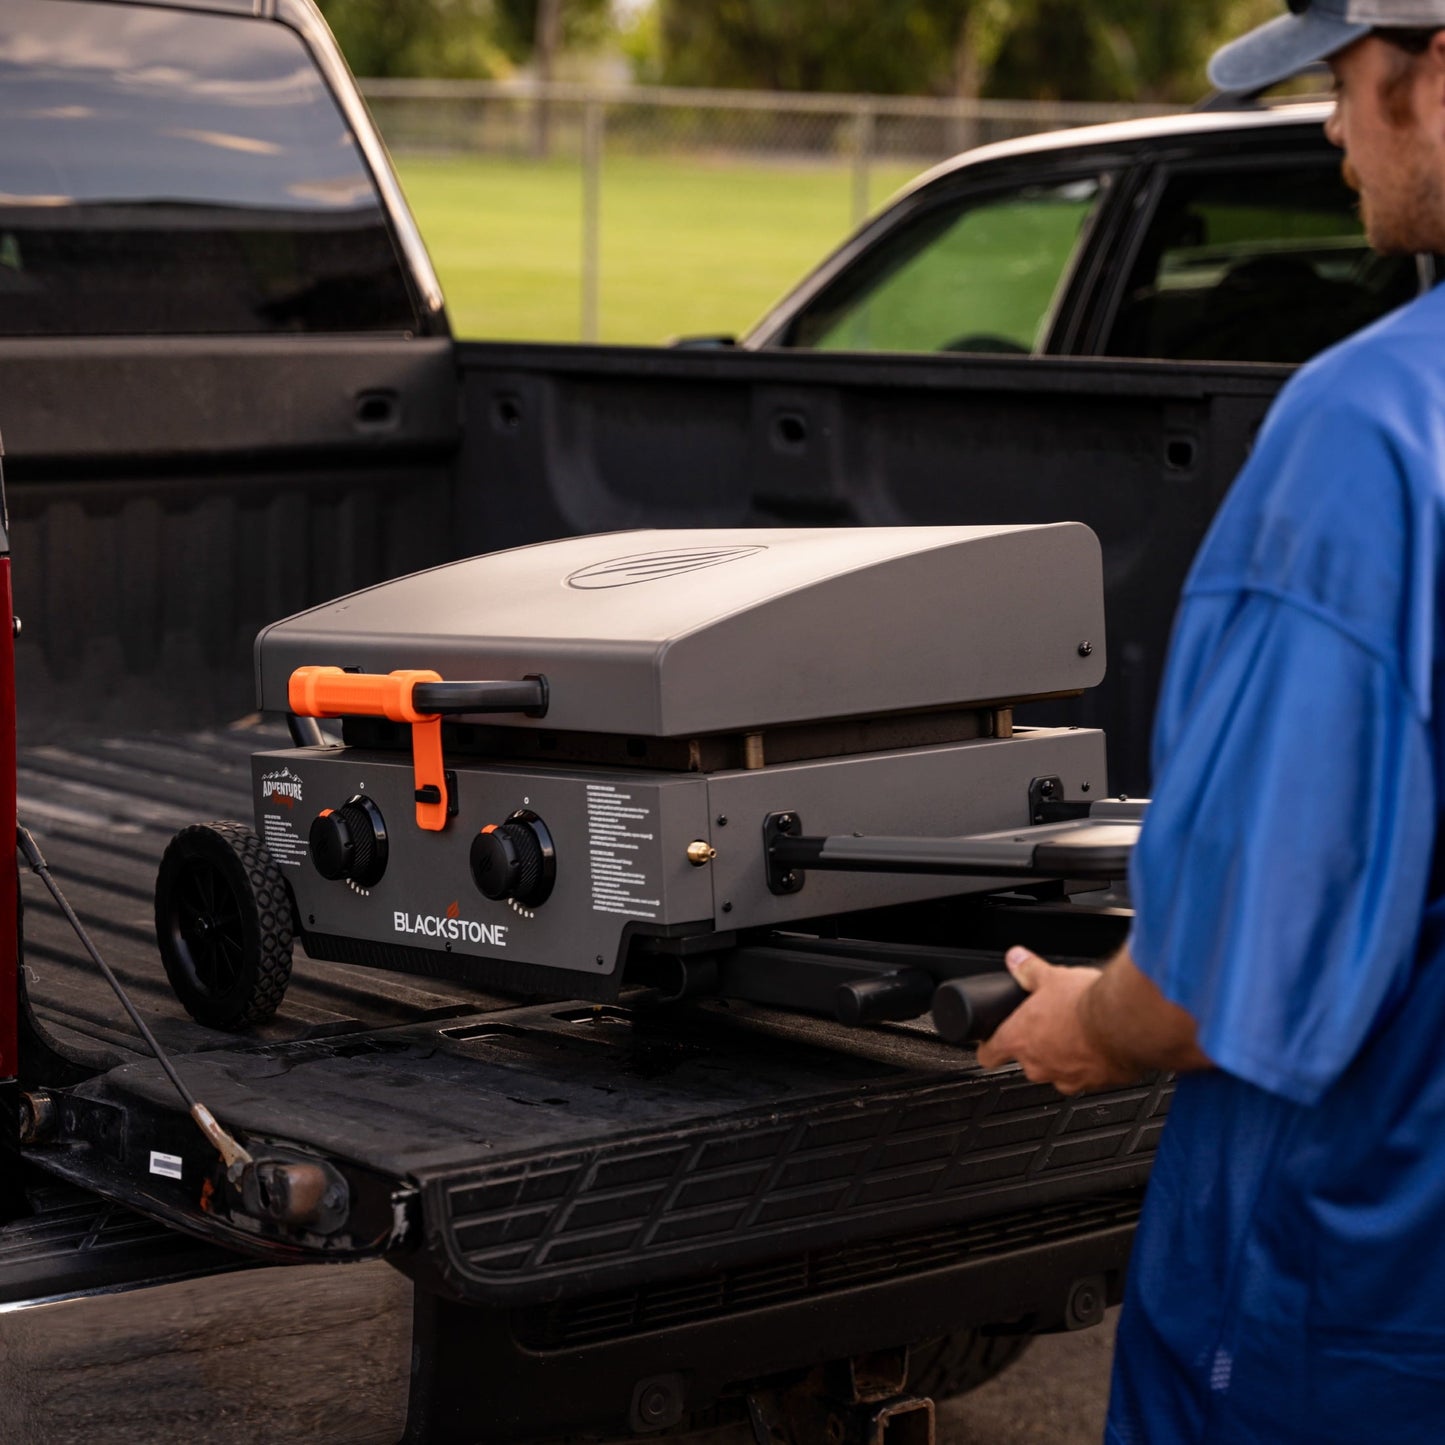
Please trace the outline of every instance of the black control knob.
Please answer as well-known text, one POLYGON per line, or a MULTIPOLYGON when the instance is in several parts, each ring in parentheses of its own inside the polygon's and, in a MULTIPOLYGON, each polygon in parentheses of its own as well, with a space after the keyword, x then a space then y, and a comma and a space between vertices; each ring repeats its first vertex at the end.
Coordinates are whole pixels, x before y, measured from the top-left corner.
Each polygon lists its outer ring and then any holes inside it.
POLYGON ((313 820, 309 834, 310 857, 318 872, 325 878, 338 881, 347 879, 360 887, 370 887, 379 882, 386 869, 388 852, 387 832, 380 810, 368 796, 356 795, 339 809, 324 811, 313 820))
POLYGON ((540 818, 529 810, 518 810, 500 825, 489 825, 477 834, 471 845, 470 866, 476 886, 483 895, 497 901, 510 900, 529 908, 538 906, 550 896, 555 880, 555 852, 550 834, 540 818))

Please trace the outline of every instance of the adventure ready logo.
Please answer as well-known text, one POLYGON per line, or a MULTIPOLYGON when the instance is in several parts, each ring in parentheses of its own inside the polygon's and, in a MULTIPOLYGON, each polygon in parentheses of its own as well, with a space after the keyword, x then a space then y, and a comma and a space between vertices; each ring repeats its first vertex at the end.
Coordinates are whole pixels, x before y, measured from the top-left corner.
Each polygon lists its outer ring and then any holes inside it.
POLYGON ((302 780, 288 767, 284 767, 280 770, 265 774, 261 777, 261 794, 263 802, 272 802, 291 809, 302 800, 302 780))
POLYGON ((406 935, 417 935, 439 940, 482 944, 505 949, 508 926, 504 924, 487 924, 462 918, 459 901, 453 900, 441 914, 426 915, 394 911, 394 932, 406 935))

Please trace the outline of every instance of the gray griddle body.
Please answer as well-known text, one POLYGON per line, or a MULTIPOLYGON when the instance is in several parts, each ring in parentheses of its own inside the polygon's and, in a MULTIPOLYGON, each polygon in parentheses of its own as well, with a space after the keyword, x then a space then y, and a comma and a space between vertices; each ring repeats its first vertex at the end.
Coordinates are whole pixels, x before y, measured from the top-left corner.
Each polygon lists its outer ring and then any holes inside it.
POLYGON ((541 769, 460 761, 454 773, 458 813, 440 833, 415 827, 411 760, 402 756, 354 749, 301 749, 258 754, 252 763, 256 824, 292 889, 309 951, 324 956, 464 979, 485 986, 603 998, 615 997, 630 937, 782 926, 823 915, 1008 886, 1005 878, 817 873, 796 893, 778 895, 768 889, 763 826, 769 814, 791 810, 810 832, 946 836, 1028 826, 1030 780, 1054 775, 1071 796, 1105 790, 1104 735, 1089 729, 1032 729, 1015 736, 710 774, 571 768, 541 769), (481 896, 471 878, 468 849, 480 828, 501 823, 522 807, 541 815, 556 846, 556 885, 546 902, 532 911, 481 896), (388 823, 390 860, 383 879, 366 890, 323 879, 309 860, 308 823, 322 807, 337 808, 361 792, 373 800, 388 823), (362 941, 391 951, 391 958, 344 952, 314 936, 362 941), (686 850, 696 840, 717 850, 706 867, 689 863, 686 850), (291 796, 277 794, 277 777, 286 778, 291 796))
POLYGON ((263 711, 286 712, 288 678, 297 666, 332 665, 368 672, 430 667, 450 681, 546 676, 551 698, 545 719, 498 715, 497 725, 638 736, 677 737, 1082 691, 1102 680, 1105 664, 1101 561, 1098 539, 1081 523, 1042 526, 763 530, 643 531, 566 539, 474 558, 388 582, 281 621, 262 631, 256 642, 258 705, 263 711))
MULTIPOLYGON (((643 532, 569 539, 472 559, 381 585, 275 624, 256 643, 261 707, 284 711, 293 668, 325 664, 373 672, 430 667, 450 682, 546 675, 550 702, 544 719, 502 714, 485 719, 498 725, 634 737, 681 738, 925 709, 978 707, 1085 689, 1104 669, 1100 552, 1090 529, 1069 523, 1048 526, 643 532)), ((1106 786, 1103 735, 1088 729, 1036 729, 713 772, 513 762, 469 755, 450 759, 454 815, 440 833, 415 826, 411 758, 399 752, 307 747, 256 756, 253 777, 257 827, 289 881, 308 948, 318 956, 449 974, 487 985, 613 997, 633 936, 703 936, 1002 886, 1002 878, 816 874, 798 892, 779 894, 768 885, 763 834, 768 815, 790 811, 809 833, 951 836, 1027 826, 1031 780, 1054 776, 1068 796, 1101 796, 1106 786), (556 887, 535 910, 481 896, 469 870, 470 841, 521 810, 540 815, 555 845, 556 887), (390 840, 386 875, 366 889, 322 878, 309 858, 309 820, 363 793, 382 811, 390 840), (705 867, 688 861, 692 843, 716 850, 705 867)))

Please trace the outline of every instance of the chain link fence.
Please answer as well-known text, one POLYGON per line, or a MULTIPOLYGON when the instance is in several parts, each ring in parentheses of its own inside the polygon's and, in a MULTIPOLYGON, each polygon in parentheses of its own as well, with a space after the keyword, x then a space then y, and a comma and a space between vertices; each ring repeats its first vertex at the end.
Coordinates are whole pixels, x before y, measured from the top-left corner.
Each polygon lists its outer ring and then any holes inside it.
POLYGON ((474 158, 575 167, 580 220, 576 268, 578 333, 585 342, 599 339, 604 257, 601 230, 608 163, 618 159, 667 161, 721 168, 738 164, 835 175, 846 207, 838 222, 855 226, 906 177, 970 147, 1044 131, 1167 112, 1164 106, 991 100, 975 101, 648 87, 608 88, 560 83, 372 79, 360 84, 392 154, 404 163, 407 158, 474 158))

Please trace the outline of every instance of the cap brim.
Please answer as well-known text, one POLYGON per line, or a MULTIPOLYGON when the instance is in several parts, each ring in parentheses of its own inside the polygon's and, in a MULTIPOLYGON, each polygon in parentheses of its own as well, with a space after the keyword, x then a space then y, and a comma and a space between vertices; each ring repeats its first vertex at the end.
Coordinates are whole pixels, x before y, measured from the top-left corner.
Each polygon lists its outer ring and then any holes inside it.
POLYGON ((1293 76, 1313 64, 1328 58, 1371 31, 1371 24, 1346 21, 1311 9, 1300 15, 1287 15, 1274 19, 1221 48, 1208 63, 1208 80, 1220 91, 1251 93, 1293 76))

